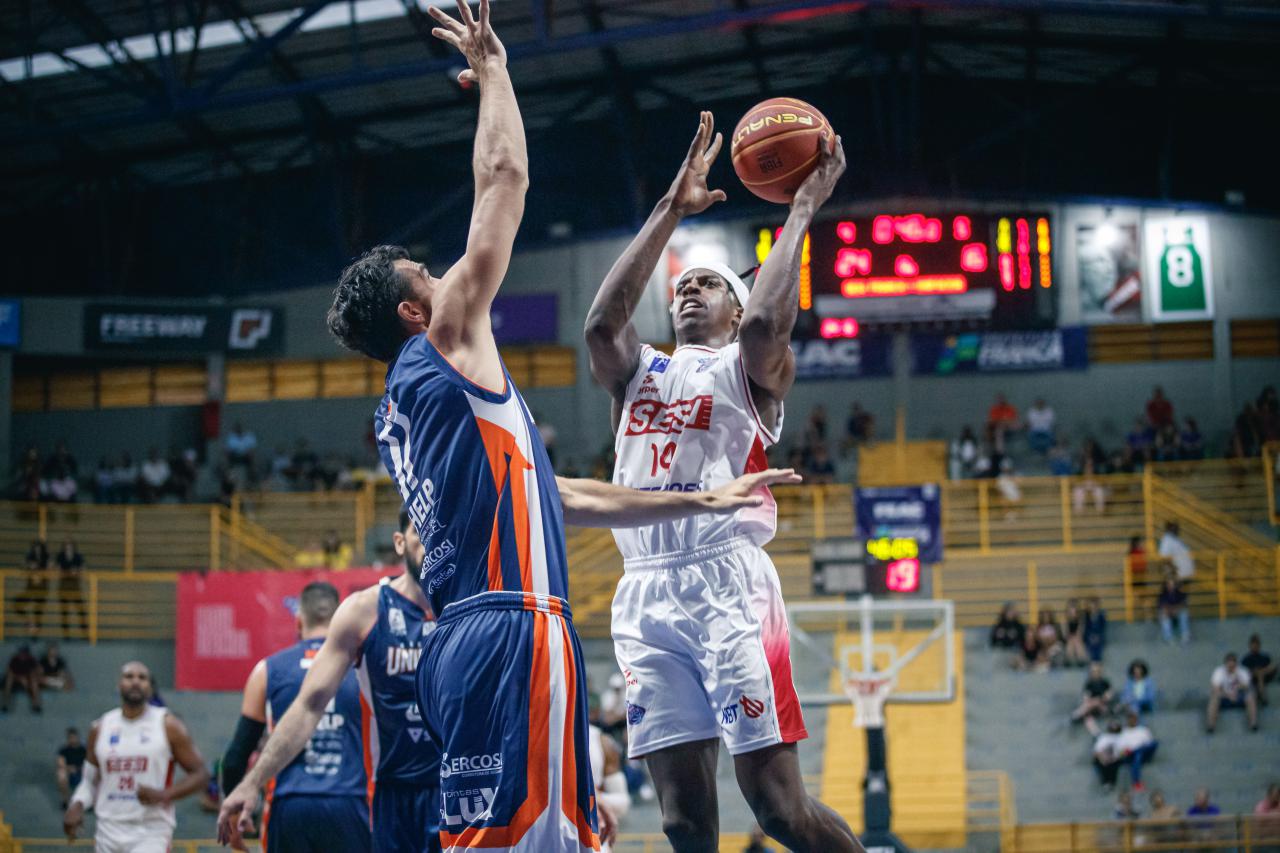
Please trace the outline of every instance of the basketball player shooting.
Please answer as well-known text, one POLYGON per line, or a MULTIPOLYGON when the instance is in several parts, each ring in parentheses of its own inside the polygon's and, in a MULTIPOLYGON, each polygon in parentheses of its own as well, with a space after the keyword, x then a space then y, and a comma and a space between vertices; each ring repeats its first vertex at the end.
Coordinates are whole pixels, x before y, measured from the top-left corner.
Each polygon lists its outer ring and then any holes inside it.
MULTIPOLYGON (((645 757, 661 804, 664 831, 677 853, 718 849, 716 766, 720 738, 733 754, 738 784, 764 831, 791 849, 801 851, 853 851, 861 849, 845 821, 804 791, 795 743, 807 736, 791 674, 787 620, 775 568, 762 547, 774 534, 776 507, 770 499, 761 507, 614 532, 626 566, 613 603, 612 629, 617 659, 626 679, 630 755, 645 757)), ((741 473, 765 468, 765 449, 776 442, 783 419, 783 400, 795 380, 795 364, 788 342, 797 316, 800 256, 807 227, 846 168, 839 137, 823 149, 817 166, 796 192, 784 228, 750 292, 734 272, 720 263, 695 266, 679 275, 671 308, 678 349, 669 357, 640 342, 631 317, 677 223, 726 198, 722 190, 708 190, 707 175, 723 143, 706 111, 674 183, 604 281, 588 315, 586 337, 594 379, 611 393, 617 456, 614 483, 639 488, 688 491, 714 488, 741 473)))
MULTIPOLYGON (((475 195, 465 254, 438 279, 400 247, 373 248, 342 273, 328 316, 329 329, 344 346, 388 363, 385 395, 375 413, 374 427, 384 465, 396 484, 426 551, 417 579, 438 621, 423 643, 416 693, 426 729, 441 751, 440 802, 443 814, 461 816, 461 824, 440 827, 441 847, 546 852, 595 850, 610 831, 607 809, 598 835, 595 790, 589 763, 585 672, 569 605, 564 523, 648 524, 689 512, 707 512, 718 502, 760 504, 760 496, 661 495, 599 483, 559 484, 527 407, 502 363, 490 323, 490 307, 507 271, 528 188, 528 166, 523 126, 501 43, 491 28, 489 0, 480 0, 478 18, 459 0, 457 21, 433 7, 434 35, 461 50, 469 66, 461 76, 479 85, 480 101, 473 160, 475 195)), ((792 474, 765 471, 751 488, 792 474)))

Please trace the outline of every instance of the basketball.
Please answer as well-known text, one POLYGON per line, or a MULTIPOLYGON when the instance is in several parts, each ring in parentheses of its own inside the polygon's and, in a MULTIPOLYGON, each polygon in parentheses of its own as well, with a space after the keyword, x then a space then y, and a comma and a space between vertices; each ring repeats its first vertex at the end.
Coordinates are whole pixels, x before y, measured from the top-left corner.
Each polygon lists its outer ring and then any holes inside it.
POLYGON ((834 134, 825 116, 811 104, 795 99, 780 97, 761 102, 746 113, 736 126, 731 140, 731 160, 736 173, 743 183, 753 194, 767 201, 784 204, 789 203, 800 185, 816 166, 823 146, 831 146, 834 134))

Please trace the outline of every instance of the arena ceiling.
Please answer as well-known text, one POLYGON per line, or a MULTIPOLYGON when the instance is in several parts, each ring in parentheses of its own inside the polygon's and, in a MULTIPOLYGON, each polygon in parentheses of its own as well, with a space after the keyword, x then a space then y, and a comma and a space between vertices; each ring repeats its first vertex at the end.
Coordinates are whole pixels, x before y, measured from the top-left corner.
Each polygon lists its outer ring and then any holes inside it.
MULTIPOLYGON (((1280 6, 1268 0, 990 0, 915 2, 888 0, 493 0, 493 24, 505 43, 530 137, 535 172, 546 170, 552 203, 538 215, 582 229, 634 225, 666 179, 699 107, 716 108, 724 129, 745 106, 766 95, 799 93, 827 109, 852 154, 851 191, 862 194, 999 192, 1133 195, 1221 202, 1225 191, 1243 192, 1250 205, 1280 206, 1280 182, 1260 135, 1280 106, 1280 6), (607 198, 583 199, 596 186, 607 198)), ((11 0, 0 7, 0 215, 9 225, 5 240, 31 245, 22 223, 112 231, 120 207, 201 196, 216 207, 244 193, 326 198, 341 209, 325 229, 342 253, 368 239, 448 243, 432 225, 467 198, 466 150, 474 125, 476 95, 453 82, 461 58, 429 35, 431 23, 418 0, 140 0, 11 0), (432 184, 431 204, 383 205, 388 171, 432 184)), ((129 291, 137 281, 114 269, 109 289, 129 291)), ((122 240, 154 239, 165 223, 154 223, 122 240)))

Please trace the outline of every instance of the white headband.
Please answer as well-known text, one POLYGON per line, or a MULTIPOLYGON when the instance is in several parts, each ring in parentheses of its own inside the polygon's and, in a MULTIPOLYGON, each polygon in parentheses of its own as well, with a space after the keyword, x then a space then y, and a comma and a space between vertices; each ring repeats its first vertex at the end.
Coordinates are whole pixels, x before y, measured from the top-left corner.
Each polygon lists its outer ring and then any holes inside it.
POLYGON ((726 265, 720 262, 709 261, 692 265, 681 272, 676 280, 677 284, 681 281, 691 272, 695 270, 705 270, 713 272, 723 278, 734 293, 741 306, 745 308, 749 295, 749 291, 746 285, 738 275, 726 265))

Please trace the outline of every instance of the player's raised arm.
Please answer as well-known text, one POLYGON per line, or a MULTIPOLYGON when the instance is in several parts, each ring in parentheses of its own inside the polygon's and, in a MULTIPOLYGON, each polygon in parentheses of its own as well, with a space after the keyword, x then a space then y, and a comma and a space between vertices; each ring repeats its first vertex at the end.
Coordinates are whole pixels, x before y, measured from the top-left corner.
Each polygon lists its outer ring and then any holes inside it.
POLYGON ((740 477, 716 489, 703 492, 637 490, 589 479, 557 478, 566 524, 588 527, 626 527, 641 526, 674 520, 702 513, 731 513, 745 507, 758 506, 763 502, 762 490, 771 485, 800 483, 802 478, 791 469, 769 469, 740 477))
POLYGON ((470 66, 460 74, 459 81, 479 84, 480 102, 473 156, 475 197, 465 255, 443 278, 439 302, 432 306, 431 339, 448 347, 450 335, 459 335, 464 341, 474 333, 488 333, 490 305, 507 271, 516 234, 521 221, 528 182, 528 164, 524 127, 506 64, 506 50, 491 28, 489 0, 480 0, 477 21, 465 0, 457 0, 459 21, 432 6, 429 11, 438 24, 432 34, 459 49, 470 66))
POLYGON ((588 313, 585 331, 592 375, 617 401, 637 368, 641 343, 631 321, 646 285, 677 225, 682 218, 701 212, 726 197, 722 190, 707 190, 707 174, 722 145, 722 137, 714 132, 714 119, 710 112, 704 111, 689 150, 671 187, 655 207, 639 233, 609 271, 588 313))
MULTIPOLYGON (((358 656, 360 647, 377 613, 370 614, 369 599, 362 591, 351 596, 337 608, 323 643, 306 674, 297 697, 274 728, 256 763, 224 799, 218 818, 218 841, 241 849, 241 835, 252 829, 251 815, 257 803, 260 789, 296 757, 311 737, 328 704, 337 693, 345 676, 358 656)), ((265 719, 265 704, 260 712, 256 706, 258 701, 265 703, 265 664, 259 662, 246 685, 241 724, 242 729, 246 720, 265 719)), ((244 736, 239 727, 227 755, 240 768, 239 756, 249 743, 255 744, 262 731, 260 727, 244 736)), ((224 781, 230 773, 236 772, 224 767, 224 781)))
POLYGON ((816 212, 826 202, 845 168, 845 158, 840 138, 836 137, 832 150, 823 152, 818 165, 796 192, 782 233, 759 271, 739 325, 739 339, 743 363, 755 391, 761 391, 775 402, 783 399, 793 383, 795 372, 794 357, 788 344, 797 316, 801 257, 805 235, 816 212))

